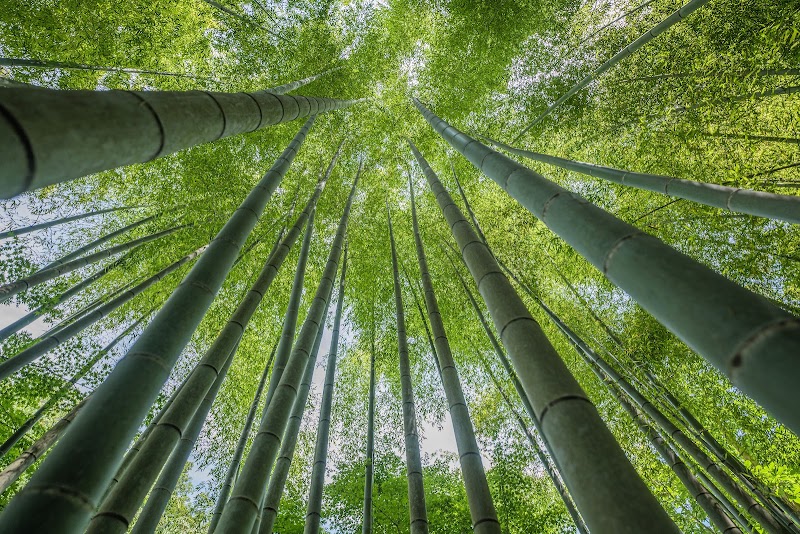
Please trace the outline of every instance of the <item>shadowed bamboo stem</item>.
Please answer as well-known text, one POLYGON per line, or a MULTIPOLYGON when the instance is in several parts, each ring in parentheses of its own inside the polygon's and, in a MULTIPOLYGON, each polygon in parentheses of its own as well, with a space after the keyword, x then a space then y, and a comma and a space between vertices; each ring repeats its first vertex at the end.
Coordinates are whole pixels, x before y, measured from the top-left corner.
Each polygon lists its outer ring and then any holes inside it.
POLYGON ((55 226, 82 219, 106 213, 124 210, 137 209, 137 207, 121 207, 102 209, 94 211, 66 217, 11 230, 0 232, 0 239, 23 235, 37 230, 50 228, 55 226))
POLYGON ((6 88, 0 94, 0 158, 4 163, 0 170, 0 198, 9 198, 23 192, 121 166, 145 162, 197 145, 349 106, 360 101, 272 94, 265 91, 232 93, 197 91, 122 91, 55 90, 36 87, 32 88, 6 88))
POLYGON ((162 467, 192 421, 207 392, 212 388, 229 364, 229 360, 235 357, 237 346, 253 315, 269 289, 285 259, 299 236, 325 186, 325 181, 321 180, 298 219, 279 245, 273 249, 255 281, 212 344, 195 367, 186 384, 142 446, 141 450, 115 488, 102 503, 87 532, 123 532, 128 528, 162 467))
POLYGON ((137 74, 144 74, 173 77, 216 81, 211 78, 178 73, 159 71, 134 69, 130 68, 107 67, 87 65, 73 62, 47 61, 19 58, 0 58, 0 66, 13 67, 28 67, 58 69, 98 71, 118 73, 137 74))
POLYGON ((117 469, 126 449, 176 363, 180 354, 208 309, 271 196, 286 172, 313 122, 313 116, 300 130, 288 147, 242 203, 149 325, 93 396, 59 444, 37 470, 29 483, 9 504, 0 517, 0 531, 43 532, 70 532, 83 530, 117 469))
POLYGON ((365 477, 363 507, 362 518, 362 534, 373 534, 373 493, 374 471, 374 430, 375 408, 375 387, 376 383, 375 368, 374 320, 374 307, 373 309, 373 322, 371 335, 370 358, 370 376, 367 419, 367 431, 365 451, 365 477))
POLYGON ((228 534, 250 534, 261 510, 261 504, 270 476, 270 472, 278 454, 293 406, 318 330, 322 327, 323 315, 330 297, 341 254, 345 232, 361 168, 359 167, 335 235, 324 271, 313 301, 274 395, 262 420, 238 480, 224 509, 216 531, 228 534))
POLYGON ((111 313, 188 262, 192 261, 204 251, 206 247, 204 246, 176 261, 140 283, 79 318, 74 322, 41 339, 35 344, 0 363, 0 381, 7 378, 27 365, 37 360, 63 343, 111 313))
POLYGON ((120 341, 126 337, 148 316, 155 310, 151 309, 128 327, 89 360, 64 384, 27 420, 0 446, 0 459, 4 456, 50 409, 64 397, 69 390, 90 371, 97 362, 108 354, 120 341))
POLYGON ((732 383, 756 400, 780 421, 796 432, 800 431, 800 396, 794 394, 795 385, 800 379, 800 320, 777 307, 764 298, 734 283, 660 241, 623 221, 452 127, 415 100, 416 105, 428 122, 446 141, 532 213, 676 335, 728 376, 732 383))
POLYGON ((307 403, 314 370, 318 357, 324 329, 324 323, 328 315, 329 303, 325 307, 322 326, 318 329, 317 333, 292 410, 284 435, 279 455, 276 461, 263 502, 258 533, 263 534, 272 534, 279 508, 280 501, 289 475, 289 470, 292 462, 303 417, 307 403))

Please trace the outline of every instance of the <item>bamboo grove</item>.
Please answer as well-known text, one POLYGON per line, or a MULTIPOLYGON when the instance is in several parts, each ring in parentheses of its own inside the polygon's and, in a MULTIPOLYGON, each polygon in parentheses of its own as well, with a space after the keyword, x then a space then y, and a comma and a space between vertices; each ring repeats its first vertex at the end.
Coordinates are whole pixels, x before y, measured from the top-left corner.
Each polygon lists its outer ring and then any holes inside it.
POLYGON ((559 2, 220 1, 99 3, 12 0, 0 6, 0 405, 0 532, 417 533, 800 533, 800 229, 800 69, 800 8, 777 0, 655 0, 615 3, 559 2))

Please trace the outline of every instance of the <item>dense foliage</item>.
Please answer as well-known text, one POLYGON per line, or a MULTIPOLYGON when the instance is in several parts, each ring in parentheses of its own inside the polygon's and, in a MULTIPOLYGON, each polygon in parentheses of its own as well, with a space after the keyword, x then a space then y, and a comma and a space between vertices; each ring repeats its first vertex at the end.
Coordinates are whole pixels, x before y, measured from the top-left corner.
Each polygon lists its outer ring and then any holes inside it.
MULTIPOLYGON (((412 138, 460 204, 452 173, 456 173, 495 253, 531 285, 549 306, 596 348, 609 348, 621 362, 646 361, 669 390, 775 491, 800 508, 800 441, 731 384, 435 135, 409 101, 413 95, 457 127, 508 142, 571 85, 680 5, 661 0, 591 36, 636 2, 401 0, 322 1, 220 0, 237 18, 201 0, 161 1, 8 0, 0 4, 0 56, 177 73, 186 77, 66 68, 0 67, 1 75, 13 81, 56 88, 250 91, 266 88, 338 67, 296 93, 337 98, 371 97, 371 101, 319 117, 300 153, 250 239, 251 249, 234 268, 161 395, 159 406, 212 341, 258 272, 295 203, 302 207, 342 139, 345 149, 319 202, 300 320, 311 303, 343 205, 360 160, 365 168, 348 229, 350 257, 322 527, 331 532, 353 532, 360 526, 370 351, 374 341, 378 374, 376 430, 375 521, 377 533, 408 531, 399 376, 386 206, 391 208, 400 259, 407 276, 404 289, 417 408, 424 438, 436 434, 447 418, 444 396, 415 300, 420 294, 407 187, 409 172, 414 183, 430 269, 484 458, 500 521, 506 532, 571 532, 571 519, 510 411, 483 368, 483 355, 505 379, 462 288, 444 251, 454 242, 404 139, 412 138), (624 342, 621 350, 588 311, 593 310, 624 342)), ((795 3, 776 0, 715 0, 617 66, 536 126, 517 144, 544 153, 622 168, 787 194, 800 191, 800 96, 765 94, 774 88, 798 86, 800 72, 774 73, 800 65, 800 10, 795 3)), ((51 324, 130 281, 143 279, 210 240, 300 127, 299 121, 197 147, 145 164, 129 166, 32 192, 2 203, 2 230, 109 206, 136 207, 0 242, 1 281, 12 281, 88 241, 153 213, 161 215, 115 243, 181 223, 192 226, 135 250, 122 265, 47 316, 51 324)), ((800 308, 800 230, 791 224, 737 214, 605 182, 538 163, 520 161, 795 314, 800 308)), ((252 321, 160 529, 165 533, 203 530, 265 362, 280 332, 299 248, 297 244, 252 321)), ((4 439, 114 334, 164 300, 188 270, 184 267, 53 353, 0 385, 0 438, 4 439)), ((685 532, 708 532, 703 513, 606 389, 531 299, 529 306, 657 498, 685 532)), ((439 451, 423 458, 432 532, 470 532, 469 512, 457 461, 451 452, 439 451)), ((302 532, 318 412, 308 409, 277 525, 279 532, 302 532)), ((104 378, 129 343, 128 339, 100 363, 0 463, 3 467, 104 378)), ((18 295, 13 303, 24 308, 40 306, 94 270, 88 267, 18 295)), ((33 338, 25 331, 2 344, 3 358, 14 354, 33 338)), ((318 408, 322 370, 318 368, 310 405, 318 408)), ((30 476, 26 474, 0 500, 2 507, 30 476)))

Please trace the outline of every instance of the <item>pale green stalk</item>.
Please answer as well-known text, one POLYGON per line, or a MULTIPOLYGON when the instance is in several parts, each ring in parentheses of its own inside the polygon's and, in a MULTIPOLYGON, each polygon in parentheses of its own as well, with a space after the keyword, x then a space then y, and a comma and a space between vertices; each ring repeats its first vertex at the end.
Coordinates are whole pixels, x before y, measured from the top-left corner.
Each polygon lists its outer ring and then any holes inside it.
POLYGON ((487 141, 513 154, 619 184, 688 200, 708 206, 722 209, 732 212, 753 215, 794 223, 800 223, 800 196, 778 194, 739 188, 678 178, 670 176, 635 172, 594 164, 581 162, 520 149, 492 140, 487 141))
POLYGON ((424 173, 490 313, 542 428, 542 434, 550 445, 556 462, 579 510, 590 530, 620 533, 676 533, 677 528, 639 477, 622 450, 579 385, 503 274, 492 254, 478 237, 413 143, 412 150, 424 173))
POLYGON ((317 74, 301 79, 267 89, 265 91, 280 95, 284 94, 308 84, 311 83, 319 78, 336 71, 343 67, 335 67, 317 74))
POLYGON ((111 313, 188 262, 196 258, 204 251, 205 247, 201 248, 185 256, 161 270, 157 273, 90 312, 82 316, 72 323, 39 340, 38 342, 8 359, 0 363, 0 380, 6 379, 27 365, 37 360, 60 345, 111 313))
POLYGON ((374 331, 371 340, 370 365, 370 376, 369 395, 367 419, 367 435, 365 455, 365 478, 362 521, 362 534, 373 534, 373 495, 374 469, 374 430, 375 408, 375 387, 376 383, 375 368, 375 360, 374 331))
POLYGON ((404 429, 405 454, 408 485, 408 495, 410 528, 411 534, 425 534, 429 532, 422 465, 417 424, 417 420, 406 334, 404 310, 399 275, 398 262, 390 225, 390 233, 396 314, 398 347, 404 429))
POLYGON ((0 239, 18 236, 42 229, 45 229, 70 222, 106 213, 124 210, 135 209, 138 207, 118 207, 114 208, 108 208, 61 218, 16 229, 0 232, 0 239))
POLYGON ((317 433, 305 523, 304 534, 318 534, 320 530, 323 491, 325 482, 325 473, 327 461, 330 427, 331 412, 332 408, 341 321, 344 301, 348 253, 347 243, 345 244, 337 298, 337 303, 327 362, 317 433))
POLYGON ((34 286, 81 268, 118 253, 128 251, 140 245, 160 238, 188 226, 182 225, 174 227, 114 246, 66 263, 51 269, 41 270, 25 278, 0 286, 0 304, 7 302, 12 296, 30 288, 34 286))
POLYGON ((685 5, 671 14, 665 19, 622 49, 586 76, 560 97, 532 122, 522 130, 512 142, 516 142, 532 127, 540 122, 557 108, 612 67, 635 52, 647 43, 668 29, 682 20, 696 10, 706 4, 710 0, 689 0, 685 5))
MULTIPOLYGON (((501 528, 489 488, 478 445, 457 370, 436 297, 418 224, 413 186, 409 176, 409 187, 412 211, 412 224, 428 316, 433 334, 435 349, 435 356, 438 360, 441 377, 455 434, 456 442, 474 533, 501 534, 501 528)), ((390 241, 394 257, 396 255, 391 222, 389 218, 390 241)), ((399 281, 395 291, 399 291, 399 281)))

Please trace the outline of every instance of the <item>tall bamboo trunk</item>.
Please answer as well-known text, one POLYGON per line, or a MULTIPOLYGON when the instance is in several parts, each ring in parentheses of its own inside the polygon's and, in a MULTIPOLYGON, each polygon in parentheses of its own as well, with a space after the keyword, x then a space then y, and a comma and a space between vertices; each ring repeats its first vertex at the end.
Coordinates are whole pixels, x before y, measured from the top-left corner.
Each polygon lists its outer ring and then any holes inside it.
MULTIPOLYGON (((547 451, 546 456, 539 448, 538 443, 529 435, 529 440, 537 453, 561 497, 579 532, 584 534, 589 531, 574 506, 572 499, 558 474, 558 470, 553 452, 542 431, 541 426, 532 405, 508 359, 491 329, 475 297, 451 258, 449 258, 456 274, 459 279, 472 306, 492 346, 494 351, 510 378, 527 414, 531 420, 547 451)), ((520 418, 520 423, 524 431, 528 435, 527 425, 520 418)), ((494 380, 490 366, 485 362, 486 370, 494 380)), ((500 386, 499 382, 495 382, 501 394, 505 398, 505 393, 500 386)), ((516 413, 512 408, 512 413, 516 413)))
POLYGON ((0 458, 6 455, 11 448, 24 436, 28 433, 39 420, 73 388, 75 384, 85 376, 94 366, 97 362, 108 354, 119 342, 125 338, 154 310, 150 310, 129 326, 123 330, 120 334, 99 351, 89 360, 64 384, 27 420, 0 446, 0 458))
MULTIPOLYGON (((435 356, 438 360, 441 377, 454 429, 459 459, 472 521, 473 533, 501 534, 501 529, 490 491, 473 426, 443 322, 435 293, 419 228, 416 211, 413 184, 409 178, 409 188, 411 200, 413 229, 425 300, 435 345, 435 356)), ((396 255, 391 223, 389 218, 390 240, 394 258, 396 255)), ((396 278, 396 291, 399 291, 399 277, 396 278)))
POLYGON ((281 95, 311 83, 319 78, 338 70, 342 67, 335 67, 317 74, 301 79, 267 89, 266 91, 274 94, 281 95))
POLYGON ((375 359, 374 330, 371 341, 370 364, 370 373, 369 394, 367 420, 367 431, 365 451, 365 477, 362 522, 362 534, 373 534, 373 492, 374 470, 374 430, 375 408, 375 387, 376 383, 375 368, 375 359))
POLYGON ((136 209, 136 206, 128 207, 124 206, 122 207, 108 208, 66 217, 11 230, 0 232, 0 239, 18 236, 39 230, 48 228, 74 221, 107 213, 119 211, 123 210, 136 209))
POLYGON ((542 434, 550 445, 556 462, 579 510, 589 528, 601 532, 676 532, 677 528, 641 480, 588 398, 548 340, 504 275, 492 254, 479 238, 415 146, 410 144, 443 213, 482 296, 513 362, 520 380, 531 402, 542 429, 542 434))
POLYGON ((321 327, 326 304, 330 297, 341 254, 345 231, 358 181, 357 173, 335 235, 324 271, 313 301, 274 395, 260 425, 241 473, 217 527, 218 532, 237 534, 250 534, 260 510, 259 504, 265 492, 273 465, 278 454, 291 411, 318 331, 321 327))
MULTIPOLYGON (((232 487, 241 462, 242 457, 253 426, 257 412, 259 403, 273 364, 277 346, 277 342, 273 348, 268 360, 264 368, 248 413, 227 471, 219 492, 211 518, 208 529, 208 534, 213 534, 227 500, 229 494, 232 487)), ((309 221, 313 220, 310 216, 309 221)))
POLYGON ((4 163, 0 172, 0 198, 8 198, 23 192, 121 166, 149 161, 191 147, 235 135, 345 107, 357 102, 313 97, 276 95, 263 91, 248 93, 224 93, 197 91, 121 91, 54 90, 37 88, 6 88, 0 95, 0 105, 5 110, 0 125, 0 158, 4 163))
MULTIPOLYGON (((291 354, 295 336, 298 314, 302 296, 308 251, 306 255, 301 257, 302 261, 298 260, 298 266, 296 270, 289 302, 285 316, 281 336, 277 350, 275 362, 269 383, 262 413, 262 419, 266 412, 281 378, 287 362, 291 354)), ((330 177, 332 172, 341 153, 344 142, 344 139, 339 145, 324 174, 322 180, 327 181, 330 177)))
POLYGON ((640 409, 668 436, 673 440, 695 461, 744 509, 758 522, 765 531, 771 534, 784 534, 790 531, 781 523, 781 519, 775 517, 742 488, 736 481, 699 447, 680 429, 610 365, 594 351, 550 309, 540 299, 536 299, 537 303, 563 333, 578 349, 579 353, 594 370, 594 364, 640 409))
POLYGON ((0 66, 13 67, 29 67, 58 69, 95 71, 132 74, 144 74, 214 81, 212 78, 191 75, 178 73, 127 68, 109 67, 95 66, 71 62, 51 61, 47 61, 19 58, 0 58, 0 66))
POLYGON ((398 261, 390 226, 390 233, 396 314, 400 376, 401 382, 402 406, 404 425, 404 434, 410 520, 410 529, 412 534, 424 534, 429 532, 426 504, 424 489, 424 483, 415 405, 405 325, 405 317, 399 275, 398 261))
POLYGON ((491 369, 490 365, 482 358, 485 370, 498 391, 526 437, 548 475, 553 482, 556 489, 565 505, 567 511, 572 519, 579 534, 587 534, 588 530, 586 526, 575 507, 566 487, 563 483, 558 474, 557 468, 553 463, 550 457, 544 452, 522 417, 517 411, 512 402, 502 387, 499 381, 491 369))
POLYGON ((59 258, 39 269, 41 271, 57 268, 65 263, 78 258, 92 250, 102 245, 123 234, 157 218, 157 214, 139 220, 124 227, 100 237, 81 247, 59 258))
POLYGON ((277 517, 281 498, 288 478, 289 472, 308 399, 314 370, 318 357, 324 329, 324 325, 330 307, 328 302, 323 313, 321 326, 318 330, 304 373, 281 444, 279 455, 277 459, 265 494, 260 512, 258 534, 272 534, 277 517))
POLYGON ((602 74, 621 61, 631 55, 647 43, 668 29, 682 20, 696 10, 706 4, 709 0, 690 0, 658 24, 629 44, 586 76, 560 97, 532 122, 524 128, 512 142, 516 142, 528 131, 577 93, 583 89, 602 74))
POLYGON ((56 297, 52 302, 38 307, 6 327, 0 330, 0 341, 3 341, 15 333, 29 325, 40 317, 52 311, 55 307, 71 298, 116 267, 126 260, 129 255, 125 254, 117 260, 98 270, 94 273, 71 287, 56 297))
POLYGON ((800 223, 800 197, 791 195, 783 195, 677 178, 670 176, 635 172, 594 164, 581 162, 520 149, 492 140, 488 140, 493 144, 519 156, 560 167, 575 172, 603 179, 618 184, 689 200, 705 205, 733 212, 759 216, 794 223, 800 223))
POLYGON ((0 517, 0 530, 31 532, 65 532, 82 531, 114 474, 125 451, 177 361, 179 355, 203 317, 272 194, 285 174, 313 122, 313 116, 305 124, 273 166, 251 192, 210 244, 206 253, 202 256, 135 343, 95 393, 70 430, 36 472, 29 483, 9 504, 0 517))
POLYGON ((155 532, 157 527, 164 512, 198 438, 221 386, 233 361, 233 354, 238 348, 238 342, 220 371, 212 386, 207 392, 181 437, 179 442, 166 463, 149 495, 146 503, 131 530, 131 534, 146 534, 155 532))
POLYGON ((201 248, 187 255, 166 267, 155 274, 94 310, 82 316, 72 323, 41 339, 33 345, 0 363, 0 380, 6 379, 27 365, 35 361, 95 323, 104 318, 141 293, 188 262, 192 261, 204 251, 206 247, 201 248))
POLYGON ((250 320, 269 289, 285 259, 298 237, 325 186, 325 182, 321 180, 298 219, 279 245, 272 251, 257 278, 211 346, 194 368, 185 386, 162 417, 117 485, 102 503, 86 532, 125 532, 129 526, 164 464, 192 420, 207 393, 221 376, 224 381, 224 371, 235 356, 235 350, 250 320))
POLYGON ((13 296, 32 287, 55 278, 119 253, 129 251, 145 243, 153 241, 187 227, 186 225, 180 225, 126 242, 68 262, 51 269, 40 270, 22 279, 0 286, 0 304, 7 302, 13 296))
POLYGON ((800 364, 796 356, 800 351, 800 320, 647 234, 630 225, 464 134, 437 117, 415 100, 416 105, 431 125, 447 142, 478 167, 624 291, 701 355, 727 375, 732 383, 748 394, 795 432, 800 432, 800 397, 793 393, 800 376, 800 364))
POLYGON ((0 493, 7 489, 34 463, 45 454, 62 435, 78 413, 84 406, 90 397, 87 396, 30 447, 23 452, 20 456, 9 464, 0 474, 0 493))
POLYGON ((345 244, 337 298, 337 303, 326 368, 317 434, 312 470, 304 532, 306 534, 317 534, 320 530, 322 507, 322 500, 327 460, 332 405, 333 399, 341 320, 344 300, 348 254, 347 244, 345 244))

